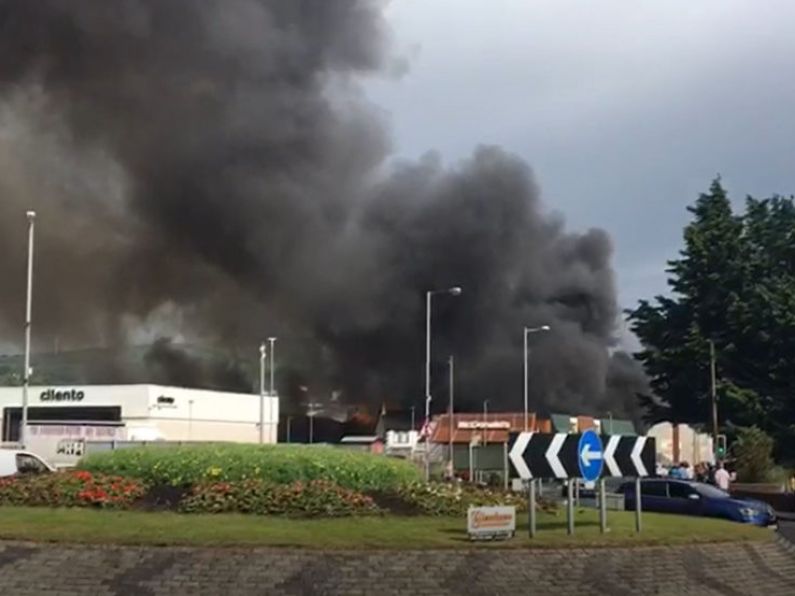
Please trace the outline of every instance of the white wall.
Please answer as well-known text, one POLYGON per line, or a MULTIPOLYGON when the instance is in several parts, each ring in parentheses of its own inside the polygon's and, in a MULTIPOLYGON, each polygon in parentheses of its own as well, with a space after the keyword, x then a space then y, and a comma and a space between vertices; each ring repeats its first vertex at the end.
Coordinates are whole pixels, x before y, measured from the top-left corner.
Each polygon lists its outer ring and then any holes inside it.
MULTIPOLYGON (((152 385, 93 385, 89 386, 37 386, 29 388, 29 406, 42 407, 120 406, 123 420, 130 431, 137 430, 141 434, 147 434, 168 440, 216 440, 246 442, 257 442, 259 436, 260 396, 256 395, 152 385), (81 401, 50 401, 41 399, 41 394, 48 389, 78 391, 84 393, 81 401), (158 398, 170 398, 173 403, 164 403, 158 398)), ((279 412, 279 397, 265 397, 264 402, 265 442, 276 442, 279 412)), ((0 387, 0 407, 21 407, 22 393, 21 387, 0 387)))

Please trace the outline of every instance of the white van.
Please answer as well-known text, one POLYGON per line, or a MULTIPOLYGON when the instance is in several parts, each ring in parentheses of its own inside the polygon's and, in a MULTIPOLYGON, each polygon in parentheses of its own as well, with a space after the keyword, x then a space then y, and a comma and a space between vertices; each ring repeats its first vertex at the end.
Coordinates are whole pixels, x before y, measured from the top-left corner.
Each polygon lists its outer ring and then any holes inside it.
POLYGON ((0 451, 0 477, 10 476, 18 474, 33 474, 50 473, 56 470, 38 456, 32 453, 23 450, 2 448, 0 451))

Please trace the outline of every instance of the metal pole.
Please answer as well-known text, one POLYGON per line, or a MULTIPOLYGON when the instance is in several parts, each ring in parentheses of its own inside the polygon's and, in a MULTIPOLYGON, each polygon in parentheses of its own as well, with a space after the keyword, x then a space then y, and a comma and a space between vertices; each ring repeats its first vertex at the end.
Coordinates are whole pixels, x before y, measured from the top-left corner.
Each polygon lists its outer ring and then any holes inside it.
POLYGON ((260 349, 260 399, 259 422, 259 443, 264 444, 264 412, 265 390, 265 370, 266 348, 265 344, 261 342, 260 349))
POLYGON ((635 483, 635 498, 636 528, 636 532, 640 533, 642 528, 641 517, 641 511, 642 507, 641 502, 641 478, 637 476, 635 483))
POLYGON ((473 446, 470 440, 469 449, 469 477, 470 483, 474 483, 474 473, 473 450, 473 446))
POLYGON ((504 450, 503 457, 504 486, 504 490, 507 492, 509 487, 508 470, 508 450, 507 445, 508 445, 507 441, 503 443, 504 450))
POLYGON ((573 492, 574 480, 570 478, 567 482, 567 531, 568 535, 574 535, 574 505, 573 492))
POLYGON ((534 538, 536 535, 536 483, 535 479, 530 479, 529 484, 529 501, 528 505, 529 513, 529 534, 530 538, 534 538))
POLYGON ((484 438, 483 443, 486 447, 488 443, 488 434, 487 436, 488 431, 487 427, 488 405, 488 401, 487 399, 483 401, 483 424, 484 422, 483 435, 484 438))
POLYGON ((286 442, 289 443, 291 442, 291 423, 292 417, 288 415, 287 419, 286 438, 286 442))
POLYGON ((269 442, 274 443, 278 442, 278 438, 273 431, 277 428, 277 421, 274 420, 273 401, 275 397, 274 378, 274 369, 275 345, 276 337, 269 337, 270 356, 269 371, 270 375, 269 394, 269 442))
POLYGON ((606 496, 606 492, 605 479, 603 478, 599 480, 599 496, 600 518, 600 530, 602 534, 606 533, 607 529, 607 517, 606 496))
POLYGON ((449 451, 451 475, 454 479, 455 475, 454 458, 454 443, 453 439, 454 435, 454 358, 451 354, 449 357, 449 414, 450 418, 449 423, 449 430, 450 434, 449 443, 449 451))
POLYGON ((309 441, 311 445, 313 442, 313 430, 314 432, 313 425, 313 420, 314 416, 313 414, 309 416, 309 441))
MULTIPOLYGON (((426 433, 428 428, 430 416, 430 405, 431 401, 430 384, 431 354, 431 307, 432 291, 426 292, 426 352, 425 375, 425 423, 426 433)), ((429 438, 426 434, 425 441, 425 479, 427 483, 430 479, 430 443, 429 438)))
POLYGON ((715 348, 714 341, 710 339, 709 341, 710 351, 710 365, 711 387, 712 422, 713 432, 713 441, 714 449, 717 449, 718 425, 718 410, 717 403, 716 380, 716 371, 715 348))
POLYGON ((528 432, 528 353, 528 329, 525 325, 523 329, 523 345, 524 365, 523 369, 524 373, 524 384, 523 388, 524 394, 524 407, 523 411, 524 415, 524 422, 523 426, 525 432, 528 432))
POLYGON ((188 403, 189 407, 189 417, 188 436, 188 440, 191 441, 192 439, 192 425, 193 419, 192 410, 194 401, 190 399, 188 403))
POLYGON ((25 321, 25 347, 22 404, 21 426, 19 436, 23 448, 27 448, 28 399, 28 395, 30 382, 30 362, 31 340, 32 312, 33 257, 34 255, 34 228, 36 215, 35 211, 28 211, 26 215, 28 222, 28 250, 27 273, 27 287, 25 321))

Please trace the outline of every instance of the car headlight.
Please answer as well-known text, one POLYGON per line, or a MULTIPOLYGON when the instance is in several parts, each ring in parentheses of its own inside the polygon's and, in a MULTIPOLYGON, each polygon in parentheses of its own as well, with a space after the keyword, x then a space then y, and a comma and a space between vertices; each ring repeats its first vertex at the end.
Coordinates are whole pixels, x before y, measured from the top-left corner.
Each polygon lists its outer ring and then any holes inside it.
POLYGON ((744 507, 739 509, 741 516, 746 517, 746 518, 753 517, 758 514, 758 510, 748 507, 744 507))

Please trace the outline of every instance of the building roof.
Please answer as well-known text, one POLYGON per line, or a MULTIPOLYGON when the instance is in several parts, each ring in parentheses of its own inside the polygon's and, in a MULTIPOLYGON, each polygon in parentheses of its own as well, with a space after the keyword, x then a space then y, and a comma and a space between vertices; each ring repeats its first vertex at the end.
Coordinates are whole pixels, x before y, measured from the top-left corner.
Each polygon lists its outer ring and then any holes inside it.
POLYGON ((381 440, 378 436, 344 436, 340 441, 340 443, 353 444, 371 444, 381 440))
POLYGON ((638 435, 634 425, 634 424, 631 420, 621 419, 601 419, 601 429, 603 434, 613 435, 611 434, 620 435, 638 435))
MULTIPOLYGON (((468 444, 473 441, 502 443, 507 442, 511 433, 521 432, 525 430, 525 419, 523 413, 507 413, 491 412, 486 415, 475 413, 466 413, 454 414, 452 420, 449 414, 444 414, 434 417, 431 426, 431 441, 439 443, 449 443, 451 435, 454 443, 463 443, 468 444)), ((551 432, 551 426, 548 420, 538 419, 535 413, 529 413, 527 420, 527 429, 536 432, 551 432)))

